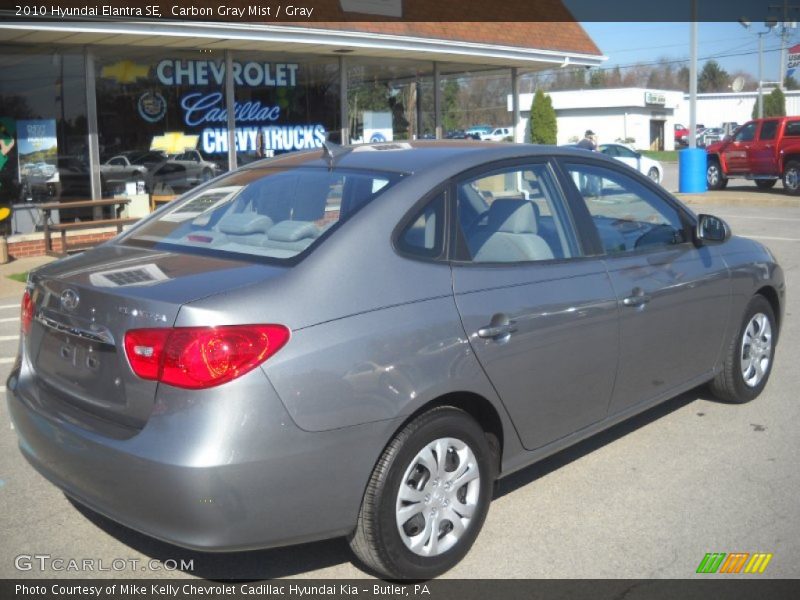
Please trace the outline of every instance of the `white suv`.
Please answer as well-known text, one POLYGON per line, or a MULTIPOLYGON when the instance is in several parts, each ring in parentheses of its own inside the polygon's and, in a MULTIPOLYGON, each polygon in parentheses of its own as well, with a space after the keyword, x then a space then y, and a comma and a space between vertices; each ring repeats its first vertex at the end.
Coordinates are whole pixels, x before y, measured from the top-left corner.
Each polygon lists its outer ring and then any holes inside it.
POLYGON ((507 138, 513 136, 512 129, 508 127, 498 127, 493 130, 489 133, 483 133, 481 139, 485 141, 502 141, 507 138))

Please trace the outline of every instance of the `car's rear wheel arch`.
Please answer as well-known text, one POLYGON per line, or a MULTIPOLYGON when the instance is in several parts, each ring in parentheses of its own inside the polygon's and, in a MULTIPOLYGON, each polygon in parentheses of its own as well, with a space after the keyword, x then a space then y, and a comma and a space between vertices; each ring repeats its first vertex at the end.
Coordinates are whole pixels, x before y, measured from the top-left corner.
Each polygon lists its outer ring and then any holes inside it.
POLYGON ((473 418, 484 431, 491 449, 496 459, 497 473, 501 471, 504 443, 506 439, 502 421, 498 410, 491 402, 481 395, 473 392, 461 391, 448 393, 432 399, 421 405, 412 413, 408 415, 392 434, 391 439, 401 431, 411 422, 423 414, 437 408, 447 406, 459 409, 463 411, 473 418))
POLYGON ((755 293, 764 297, 769 303, 772 309, 776 326, 775 337, 774 341, 776 344, 778 340, 781 323, 780 300, 777 292, 772 286, 764 286, 755 293))

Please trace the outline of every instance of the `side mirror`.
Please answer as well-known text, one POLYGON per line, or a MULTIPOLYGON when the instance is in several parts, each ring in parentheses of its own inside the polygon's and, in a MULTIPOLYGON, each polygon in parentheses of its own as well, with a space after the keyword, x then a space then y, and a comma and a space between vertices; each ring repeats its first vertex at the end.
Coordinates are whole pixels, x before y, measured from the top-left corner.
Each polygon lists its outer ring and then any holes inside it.
POLYGON ((709 244, 718 244, 723 243, 731 237, 731 229, 725 221, 712 215, 700 214, 698 217, 695 235, 698 245, 709 244))

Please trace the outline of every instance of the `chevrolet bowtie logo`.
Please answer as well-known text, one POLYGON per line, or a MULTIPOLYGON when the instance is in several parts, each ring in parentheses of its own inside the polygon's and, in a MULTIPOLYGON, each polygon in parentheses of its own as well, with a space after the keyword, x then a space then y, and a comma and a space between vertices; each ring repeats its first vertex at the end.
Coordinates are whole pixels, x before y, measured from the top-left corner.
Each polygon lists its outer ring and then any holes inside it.
POLYGON ((104 66, 101 71, 101 77, 114 80, 122 84, 135 82, 137 79, 146 78, 149 73, 149 67, 144 65, 140 65, 128 60, 122 60, 110 65, 104 66))
POLYGON ((165 134, 153 137, 150 150, 161 150, 169 154, 176 154, 184 151, 188 149, 196 149, 199 139, 199 135, 189 135, 182 132, 166 132, 165 134))

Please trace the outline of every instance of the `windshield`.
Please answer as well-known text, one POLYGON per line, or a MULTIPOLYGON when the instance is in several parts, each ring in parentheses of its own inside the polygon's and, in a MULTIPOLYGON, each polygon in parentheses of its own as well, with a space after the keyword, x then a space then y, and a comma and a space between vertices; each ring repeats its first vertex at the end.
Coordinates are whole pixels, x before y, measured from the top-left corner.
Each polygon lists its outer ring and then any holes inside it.
POLYGON ((265 167, 247 169, 235 172, 198 191, 173 202, 156 217, 143 223, 123 239, 123 243, 158 249, 218 255, 234 255, 247 259, 290 260, 317 244, 327 232, 385 191, 400 178, 399 174, 337 169, 309 168, 280 169, 265 167))

